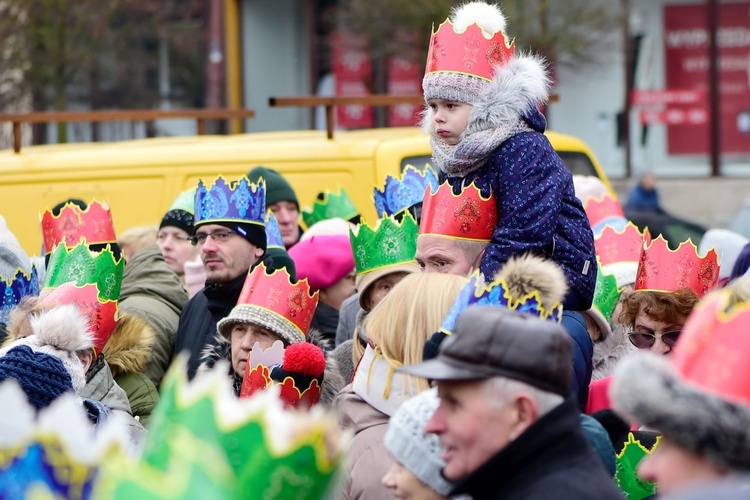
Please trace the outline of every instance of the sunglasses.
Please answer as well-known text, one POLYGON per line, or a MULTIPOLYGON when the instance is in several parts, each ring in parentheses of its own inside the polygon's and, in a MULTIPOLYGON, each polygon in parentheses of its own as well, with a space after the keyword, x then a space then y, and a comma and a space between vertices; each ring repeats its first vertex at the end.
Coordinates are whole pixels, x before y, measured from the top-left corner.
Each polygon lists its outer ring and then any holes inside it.
MULTIPOLYGON (((639 349, 650 349, 656 342, 657 335, 651 333, 635 332, 631 332, 627 334, 630 342, 639 349)), ((681 330, 676 330, 672 331, 668 331, 658 335, 665 344, 671 348, 674 347, 681 333, 681 330)))

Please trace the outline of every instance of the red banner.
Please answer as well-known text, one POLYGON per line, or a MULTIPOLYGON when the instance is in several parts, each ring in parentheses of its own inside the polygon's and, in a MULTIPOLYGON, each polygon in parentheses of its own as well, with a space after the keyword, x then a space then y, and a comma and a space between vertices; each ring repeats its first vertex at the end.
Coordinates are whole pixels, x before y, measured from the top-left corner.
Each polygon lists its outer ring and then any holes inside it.
MULTIPOLYGON (((750 34, 750 5, 745 2, 719 4, 719 26, 717 37, 719 56, 718 64, 720 101, 721 152, 726 153, 750 153, 750 34)), ((709 91, 709 74, 708 47, 709 39, 707 6, 703 4, 689 5, 668 5, 664 7, 664 34, 666 69, 666 87, 672 89, 689 89, 702 92, 707 95, 709 91)), ((668 154, 707 154, 709 150, 709 125, 707 120, 698 125, 689 127, 668 127, 668 154)), ((686 118, 695 107, 694 103, 684 104, 670 104, 670 110, 682 110, 686 118)))
MULTIPOLYGON (((358 96, 370 94, 368 85, 372 78, 372 63, 363 37, 355 34, 339 32, 332 35, 332 48, 333 70, 335 82, 335 96, 358 96)), ((337 126, 342 129, 363 128, 369 128, 374 126, 374 117, 372 108, 360 105, 340 106, 336 108, 336 114, 337 126)))
POLYGON ((640 112, 640 122, 647 125, 654 124, 677 125, 703 125, 708 123, 708 112, 706 108, 696 107, 694 108, 678 108, 656 109, 645 109, 640 112))
MULTIPOLYGON (((419 64, 412 60, 399 57, 390 57, 388 60, 388 93, 392 95, 410 95, 422 93, 421 83, 423 74, 423 64, 419 64)), ((417 125, 420 119, 419 114, 422 110, 422 106, 409 104, 400 104, 389 108, 389 126, 412 126, 417 125)))

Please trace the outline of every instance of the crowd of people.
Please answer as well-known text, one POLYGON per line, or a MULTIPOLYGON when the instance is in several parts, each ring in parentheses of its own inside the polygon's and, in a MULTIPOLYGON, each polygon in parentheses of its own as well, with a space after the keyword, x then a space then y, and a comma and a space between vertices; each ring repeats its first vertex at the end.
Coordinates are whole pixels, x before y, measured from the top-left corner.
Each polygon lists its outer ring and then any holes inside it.
MULTIPOLYGON (((346 444, 340 473, 320 497, 341 499, 538 498, 600 499, 661 497, 688 499, 697 486, 740 492, 748 484, 742 473, 750 469, 750 348, 745 329, 750 319, 750 279, 739 269, 742 253, 710 248, 699 250, 688 240, 676 250, 630 224, 613 194, 597 178, 574 178, 543 134, 546 124, 540 109, 549 96, 550 78, 543 58, 516 51, 498 6, 475 2, 460 6, 432 35, 423 86, 426 104, 423 127, 432 139, 434 170, 408 168, 373 189, 378 220, 369 225, 341 188, 324 192, 302 211, 293 186, 278 171, 258 165, 240 179, 209 178, 179 195, 158 224, 117 234, 107 205, 73 198, 48 209, 42 217, 45 256, 30 260, 0 217, 0 324, 5 343, 0 351, 0 381, 15 380, 39 417, 63 394, 74 394, 95 433, 114 420, 122 424, 134 454, 162 449, 149 436, 154 428, 161 436, 175 409, 160 411, 160 399, 179 400, 165 374, 172 369, 199 386, 208 376, 225 380, 234 399, 252 401, 271 386, 291 414, 335 415, 346 444)), ((250 443, 236 436, 221 443, 227 456, 259 457, 250 443)), ((288 471, 275 491, 318 491, 288 471)), ((287 433, 280 420, 267 422, 276 438, 287 433)), ((284 458, 271 452, 260 467, 284 458)), ((190 461, 209 460, 196 449, 190 461)), ((219 436, 233 425, 206 431, 219 436)), ((187 418, 185 425, 200 428, 202 422, 187 418)))

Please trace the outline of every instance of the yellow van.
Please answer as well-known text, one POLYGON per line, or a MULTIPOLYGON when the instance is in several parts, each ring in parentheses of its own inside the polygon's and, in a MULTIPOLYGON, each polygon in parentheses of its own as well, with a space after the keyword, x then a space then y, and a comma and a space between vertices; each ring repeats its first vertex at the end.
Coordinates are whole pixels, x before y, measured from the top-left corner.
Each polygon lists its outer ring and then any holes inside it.
MULTIPOLYGON (((219 173, 229 180, 237 179, 258 164, 279 170, 295 188, 302 208, 311 205, 317 194, 326 189, 344 188, 368 222, 376 219, 372 198, 373 186, 381 186, 387 174, 396 175, 409 164, 419 168, 429 161, 431 153, 428 137, 415 127, 336 132, 333 139, 327 139, 324 131, 298 131, 257 133, 223 136, 205 136, 147 139, 110 143, 88 143, 25 147, 17 154, 10 150, 0 151, 0 211, 28 253, 39 255, 42 243, 40 216, 47 209, 68 198, 80 198, 88 202, 95 199, 109 203, 117 233, 137 225, 157 224, 178 193, 197 184, 200 178, 211 183, 219 173)), ((608 179, 588 147, 580 139, 548 131, 550 141, 573 173, 598 176, 611 189, 608 179)))

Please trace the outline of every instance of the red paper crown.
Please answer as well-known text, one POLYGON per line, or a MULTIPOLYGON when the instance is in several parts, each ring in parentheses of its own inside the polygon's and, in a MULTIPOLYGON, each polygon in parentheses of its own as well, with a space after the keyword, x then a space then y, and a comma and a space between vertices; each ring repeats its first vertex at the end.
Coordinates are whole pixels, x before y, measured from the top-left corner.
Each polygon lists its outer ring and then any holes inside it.
POLYGON ((326 365, 325 356, 319 347, 307 342, 292 344, 284 350, 282 342, 278 341, 264 352, 257 343, 253 348, 246 366, 240 393, 240 398, 249 397, 273 384, 280 385, 279 397, 287 407, 303 408, 309 408, 318 402, 322 390, 321 383, 323 379, 326 365))
POLYGON ((710 295, 700 302, 693 311, 682 329, 682 333, 670 359, 671 363, 683 380, 701 389, 734 403, 750 406, 750 365, 747 361, 747 356, 750 352, 750 338, 747 334, 747 326, 750 322, 750 305, 746 302, 732 305, 731 292, 724 290, 710 295))
POLYGON ((601 197, 597 198, 591 197, 584 201, 584 209, 591 227, 606 219, 614 217, 624 218, 624 214, 620 203, 608 193, 602 193, 601 197))
POLYGON ((89 245, 95 244, 116 243, 116 236, 110 210, 107 205, 94 201, 84 211, 77 205, 71 202, 66 203, 60 211, 59 215, 55 216, 49 209, 44 213, 41 220, 45 253, 49 254, 59 243, 64 242, 67 248, 72 248, 85 238, 89 245))
POLYGON ((639 262, 644 241, 650 242, 650 235, 647 230, 643 233, 630 221, 620 233, 614 228, 610 226, 605 226, 598 237, 595 240, 595 247, 596 253, 599 258, 602 267, 615 263, 626 262, 639 262))
POLYGON ((73 282, 68 282, 54 289, 40 303, 51 305, 75 304, 88 320, 93 336, 93 347, 97 355, 101 353, 105 345, 111 336, 118 322, 118 313, 117 301, 98 299, 99 293, 96 284, 87 284, 79 287, 73 282))
POLYGON ((289 273, 283 268, 275 270, 271 274, 267 274, 265 265, 261 263, 247 276, 238 300, 237 305, 245 304, 262 308, 276 314, 299 331, 303 338, 305 338, 318 303, 319 292, 310 293, 310 287, 307 279, 302 279, 292 284, 289 273))
POLYGON ((709 291, 717 286, 719 274, 718 254, 714 248, 710 249, 703 258, 699 256, 696 247, 690 239, 684 242, 674 251, 670 250, 666 241, 661 235, 649 243, 644 242, 638 267, 635 284, 635 290, 642 290, 673 292, 683 288, 690 288, 698 297, 702 297, 709 291))
POLYGON ((448 72, 466 74, 491 81, 495 73, 495 66, 503 66, 514 57, 515 47, 514 41, 508 42, 503 32, 499 31, 488 39, 477 24, 469 25, 464 32, 457 32, 452 22, 447 18, 431 36, 426 66, 425 74, 440 72, 448 72))
POLYGON ((425 190, 419 234, 431 235, 440 235, 458 239, 482 241, 490 241, 498 221, 497 206, 493 194, 484 199, 479 190, 474 184, 464 187, 460 195, 454 195, 450 184, 446 181, 433 193, 429 187, 425 190))

